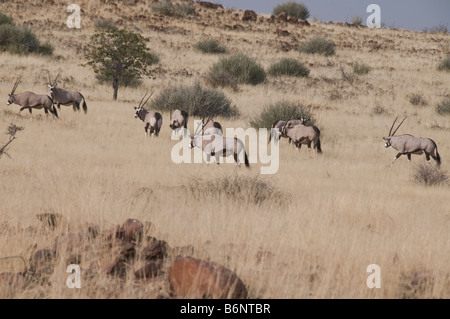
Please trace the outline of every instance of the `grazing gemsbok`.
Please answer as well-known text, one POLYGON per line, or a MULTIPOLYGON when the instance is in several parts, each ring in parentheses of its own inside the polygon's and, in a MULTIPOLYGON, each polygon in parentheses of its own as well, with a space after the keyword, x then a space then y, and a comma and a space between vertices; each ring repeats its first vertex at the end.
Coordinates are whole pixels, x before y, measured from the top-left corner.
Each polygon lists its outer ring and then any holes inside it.
POLYGON ((44 110, 48 118, 48 112, 52 113, 54 117, 58 118, 58 115, 52 99, 46 95, 39 95, 29 91, 19 94, 15 94, 15 90, 16 90, 20 82, 19 78, 15 83, 11 92, 9 95, 9 98, 6 104, 9 105, 13 103, 20 105, 21 107, 17 115, 23 110, 28 108, 32 120, 32 109, 40 109, 44 108, 44 110))
POLYGON ((421 154, 425 153, 426 159, 430 164, 430 156, 435 160, 438 166, 440 165, 441 161, 440 156, 438 152, 437 144, 433 140, 429 138, 417 138, 409 134, 405 134, 397 136, 394 136, 395 134, 406 118, 406 115, 405 117, 394 131, 392 134, 392 130, 396 121, 398 120, 398 116, 394 121, 387 137, 382 137, 385 141, 385 147, 387 148, 391 146, 398 151, 397 155, 395 157, 392 162, 393 163, 402 155, 407 155, 408 161, 411 162, 411 154, 421 155, 421 154))
MULTIPOLYGON (((228 138, 218 134, 207 134, 197 135, 198 131, 197 129, 194 136, 190 136, 191 140, 189 147, 192 148, 197 147, 201 149, 206 153, 207 157, 207 165, 211 164, 210 163, 211 155, 215 157, 216 162, 219 166, 220 162, 220 156, 226 157, 232 155, 237 166, 240 166, 241 162, 240 156, 243 152, 244 162, 246 167, 249 168, 250 167, 244 143, 239 139, 235 137, 231 138, 228 138)), ((203 124, 202 131, 205 126, 207 124, 203 124)), ((208 120, 206 123, 210 122, 208 120)))
POLYGON ((301 119, 299 125, 298 120, 291 120, 286 123, 279 134, 283 134, 287 136, 291 139, 298 150, 300 149, 302 144, 306 144, 308 147, 308 149, 311 149, 311 143, 314 143, 313 148, 316 149, 317 153, 322 153, 321 147, 320 136, 320 130, 315 126, 304 126, 305 120, 301 119))
POLYGON ((148 92, 147 92, 139 103, 138 107, 133 107, 136 111, 134 117, 140 119, 144 122, 145 136, 146 138, 149 130, 151 136, 156 135, 154 136, 159 136, 159 133, 162 126, 162 115, 156 111, 150 110, 146 110, 144 107, 152 95, 153 93, 150 95, 144 103, 143 102, 148 92))
POLYGON ((87 113, 87 105, 84 96, 80 92, 76 91, 70 91, 60 88, 56 87, 58 78, 59 76, 59 72, 52 84, 49 71, 48 73, 48 86, 50 90, 50 94, 53 100, 57 105, 58 108, 60 108, 60 105, 73 105, 73 111, 80 111, 80 105, 82 101, 83 103, 82 105, 84 113, 87 113))
POLYGON ((188 114, 186 111, 177 109, 172 113, 169 126, 176 133, 178 129, 183 128, 185 129, 183 134, 185 134, 187 130, 188 114))

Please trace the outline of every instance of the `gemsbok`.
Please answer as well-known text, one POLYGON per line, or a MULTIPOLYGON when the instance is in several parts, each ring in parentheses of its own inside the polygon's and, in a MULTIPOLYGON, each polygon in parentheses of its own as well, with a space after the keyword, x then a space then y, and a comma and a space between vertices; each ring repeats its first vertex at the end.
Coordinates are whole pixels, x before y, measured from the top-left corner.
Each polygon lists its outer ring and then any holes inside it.
POLYGON ((169 127, 173 130, 173 133, 179 131, 179 129, 184 128, 184 135, 187 131, 188 114, 185 110, 176 109, 171 115, 169 127))
POLYGON ((17 115, 19 115, 21 111, 28 108, 30 115, 30 119, 32 119, 32 109, 40 109, 44 108, 45 113, 48 118, 48 112, 52 113, 54 117, 58 118, 58 115, 52 99, 52 98, 46 95, 39 95, 29 91, 18 94, 14 94, 20 82, 19 78, 15 83, 11 92, 9 95, 9 98, 6 104, 9 105, 14 103, 20 105, 21 107, 17 115))
POLYGON ((397 136, 394 136, 398 129, 402 125, 406 118, 406 116, 392 133, 392 130, 398 118, 395 119, 392 125, 387 137, 382 137, 385 141, 385 147, 387 148, 391 146, 398 151, 397 155, 393 158, 392 164, 402 155, 407 155, 408 161, 411 162, 411 154, 420 155, 424 153, 429 164, 431 160, 430 156, 435 160, 438 166, 441 164, 441 159, 438 150, 437 145, 432 139, 428 138, 417 138, 409 134, 405 134, 397 136))
POLYGON ((82 106, 84 113, 87 113, 87 105, 84 96, 80 92, 76 91, 71 91, 60 88, 57 87, 57 81, 59 76, 59 72, 56 77, 52 83, 50 76, 50 74, 48 71, 48 86, 50 90, 50 94, 54 102, 60 110, 60 104, 68 106, 72 104, 73 112, 80 111, 80 104, 83 102, 82 106))
POLYGON ((302 144, 306 144, 308 147, 308 149, 311 149, 311 143, 313 143, 313 148, 316 149, 317 153, 322 153, 320 137, 320 130, 315 126, 307 126, 303 125, 304 120, 300 120, 302 122, 299 124, 295 124, 298 120, 290 120, 283 126, 279 135, 283 134, 290 138, 299 151, 302 144))
POLYGON ((153 138, 153 135, 158 136, 162 126, 162 115, 158 112, 151 110, 146 110, 144 107, 152 95, 153 93, 149 96, 145 102, 143 103, 145 96, 146 98, 147 92, 140 102, 138 107, 134 107, 135 111, 136 111, 134 117, 140 119, 144 122, 145 136, 146 138, 149 133, 153 138))
POLYGON ((239 138, 233 137, 228 138, 218 134, 203 134, 201 135, 196 133, 202 132, 209 120, 202 126, 201 130, 196 130, 193 136, 190 136, 191 140, 189 146, 191 149, 195 147, 199 148, 205 152, 207 156, 207 165, 211 164, 210 163, 211 155, 215 157, 216 162, 219 166, 220 162, 220 156, 226 157, 232 155, 237 166, 241 166, 241 160, 240 158, 242 153, 245 165, 248 169, 250 167, 247 153, 246 152, 244 143, 239 138))

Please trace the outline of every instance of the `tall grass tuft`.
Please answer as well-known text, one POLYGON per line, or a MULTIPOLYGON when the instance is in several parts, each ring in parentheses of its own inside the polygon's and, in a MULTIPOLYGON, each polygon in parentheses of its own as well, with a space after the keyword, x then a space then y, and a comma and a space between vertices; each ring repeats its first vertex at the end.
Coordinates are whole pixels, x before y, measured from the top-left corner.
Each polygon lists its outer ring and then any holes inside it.
POLYGON ((319 36, 316 36, 300 45, 299 49, 299 52, 303 53, 314 54, 318 54, 326 56, 331 56, 335 54, 335 45, 333 41, 329 40, 326 39, 319 36))
POLYGON ((443 185, 448 183, 449 179, 447 172, 441 169, 437 166, 426 163, 422 163, 415 166, 412 178, 414 182, 428 186, 436 186, 443 185))
POLYGON ((287 58, 283 58, 278 62, 271 65, 268 72, 271 76, 282 76, 282 75, 298 77, 306 77, 309 75, 310 71, 304 64, 300 62, 295 59, 287 58))
POLYGON ((164 111, 171 111, 177 108, 185 110, 190 115, 202 117, 215 116, 220 116, 228 118, 236 117, 240 114, 238 110, 225 95, 222 91, 216 89, 204 87, 197 83, 191 86, 187 86, 169 87, 162 91, 150 104, 152 108, 164 111))
POLYGON ((370 70, 370 68, 367 64, 363 63, 359 63, 357 62, 353 64, 353 71, 355 74, 362 75, 368 74, 370 70))
POLYGON ((445 98, 440 104, 436 105, 435 109, 438 114, 445 115, 449 115, 450 113, 450 98, 445 98))
POLYGON ((234 174, 209 180, 197 177, 190 179, 188 183, 182 186, 186 191, 191 194, 194 199, 199 200, 205 200, 205 197, 211 197, 217 199, 217 200, 224 199, 239 203, 243 205, 248 204, 261 205, 266 203, 279 204, 285 201, 286 195, 277 189, 270 183, 264 180, 259 176, 250 177, 234 174))
POLYGON ((195 13, 195 8, 190 4, 186 3, 178 4, 174 4, 169 0, 165 0, 165 1, 152 6, 151 8, 154 12, 165 16, 176 17, 181 18, 179 17, 184 17, 190 15, 194 15, 195 13))
POLYGON ((240 84, 247 84, 256 85, 262 83, 266 80, 266 73, 263 67, 259 64, 253 59, 241 53, 238 53, 221 59, 210 68, 209 74, 224 72, 235 78, 240 84))
POLYGON ((227 49, 218 42, 217 40, 213 39, 206 39, 208 40, 203 40, 197 43, 195 46, 196 49, 204 53, 215 54, 222 54, 227 52, 227 49))
POLYGON ((307 119, 305 125, 316 125, 317 120, 311 112, 310 108, 306 108, 300 104, 291 102, 281 101, 264 107, 262 111, 252 119, 250 120, 249 125, 254 128, 265 128, 270 129, 275 121, 282 120, 289 120, 303 118, 307 119))
POLYGON ((448 56, 442 60, 438 66, 438 70, 443 71, 450 71, 450 55, 446 55, 448 56))

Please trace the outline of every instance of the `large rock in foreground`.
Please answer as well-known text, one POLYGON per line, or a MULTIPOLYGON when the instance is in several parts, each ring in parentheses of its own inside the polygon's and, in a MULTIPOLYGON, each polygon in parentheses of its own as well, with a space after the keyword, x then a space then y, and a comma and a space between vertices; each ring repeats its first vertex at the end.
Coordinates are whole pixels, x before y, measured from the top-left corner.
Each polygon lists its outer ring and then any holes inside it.
POLYGON ((172 290, 177 297, 186 298, 202 298, 225 299, 245 299, 248 295, 247 289, 241 279, 232 271, 219 264, 189 257, 184 257, 178 256, 174 261, 169 271, 169 281, 172 290))

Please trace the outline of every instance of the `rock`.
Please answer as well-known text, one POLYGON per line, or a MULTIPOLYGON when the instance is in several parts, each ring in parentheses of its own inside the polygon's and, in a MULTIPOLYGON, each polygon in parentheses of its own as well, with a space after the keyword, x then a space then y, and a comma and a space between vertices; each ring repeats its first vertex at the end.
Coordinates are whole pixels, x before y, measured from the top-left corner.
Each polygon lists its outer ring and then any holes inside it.
POLYGON ((159 240, 155 239, 157 238, 152 238, 150 243, 143 249, 142 253, 142 257, 146 260, 148 261, 153 260, 164 259, 167 255, 169 247, 167 243, 167 242, 159 240))
POLYGON ((178 256, 173 262, 169 271, 169 282, 172 290, 178 297, 185 298, 206 298, 223 299, 227 298, 234 299, 240 299, 247 298, 248 294, 247 290, 243 282, 235 273, 219 264, 189 257, 184 257, 178 256))
POLYGON ((153 260, 148 262, 141 268, 134 273, 136 281, 137 280, 143 280, 153 278, 157 276, 158 276, 161 271, 163 263, 162 260, 153 260))
POLYGON ((203 7, 210 9, 215 9, 222 8, 223 10, 223 6, 220 4, 216 4, 211 2, 205 1, 197 1, 196 3, 203 7))
POLYGON ((122 239, 126 241, 135 242, 141 241, 143 237, 143 233, 144 227, 143 223, 142 223, 136 219, 129 219, 124 222, 124 223, 120 229, 118 234, 116 234, 116 237, 122 239))
POLYGON ((303 26, 310 26, 310 23, 306 20, 300 20, 296 23, 303 26))
POLYGON ((287 21, 287 17, 288 17, 286 12, 281 12, 276 18, 277 21, 280 22, 285 22, 287 21))
POLYGON ((254 11, 250 10, 245 10, 242 19, 242 21, 257 21, 257 15, 254 11))

